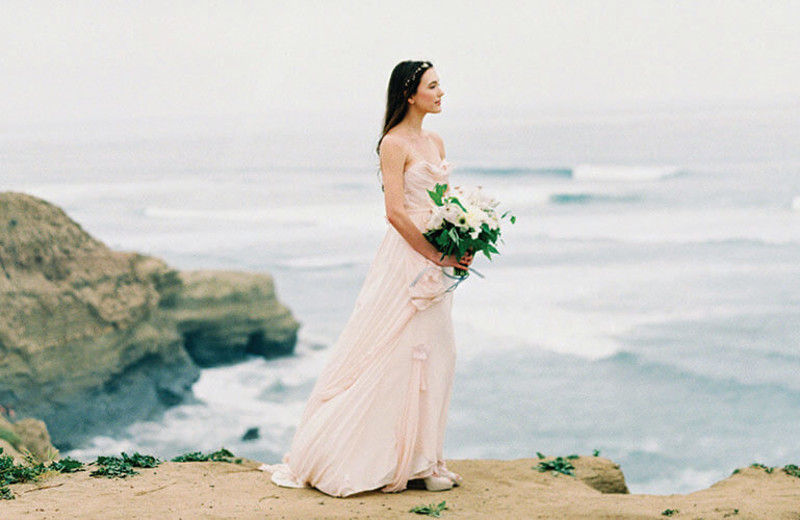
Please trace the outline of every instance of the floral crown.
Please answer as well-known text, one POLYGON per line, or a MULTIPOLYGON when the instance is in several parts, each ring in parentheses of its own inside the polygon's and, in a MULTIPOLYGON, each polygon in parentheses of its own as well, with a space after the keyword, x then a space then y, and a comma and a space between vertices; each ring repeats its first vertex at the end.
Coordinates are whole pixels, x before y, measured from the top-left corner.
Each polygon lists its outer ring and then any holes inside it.
POLYGON ((410 77, 405 81, 404 88, 406 92, 409 87, 416 79, 419 73, 433 66, 428 62, 422 62, 414 71, 410 77))

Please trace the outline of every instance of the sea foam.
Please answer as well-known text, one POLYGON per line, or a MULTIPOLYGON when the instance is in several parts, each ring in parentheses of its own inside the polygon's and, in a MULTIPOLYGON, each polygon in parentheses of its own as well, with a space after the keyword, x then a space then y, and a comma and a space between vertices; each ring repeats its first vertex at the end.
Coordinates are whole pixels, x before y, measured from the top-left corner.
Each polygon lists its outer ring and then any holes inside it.
POLYGON ((572 175, 573 179, 588 180, 611 181, 641 181, 656 180, 676 175, 680 172, 679 168, 672 166, 633 166, 611 165, 599 165, 583 164, 576 166, 573 170, 572 175))

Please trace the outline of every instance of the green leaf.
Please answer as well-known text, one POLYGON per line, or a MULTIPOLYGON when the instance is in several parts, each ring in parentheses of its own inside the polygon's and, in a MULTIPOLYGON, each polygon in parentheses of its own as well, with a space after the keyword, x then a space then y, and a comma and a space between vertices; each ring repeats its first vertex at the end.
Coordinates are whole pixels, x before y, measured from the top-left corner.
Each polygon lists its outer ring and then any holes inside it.
POLYGON ((444 204, 443 198, 445 193, 447 190, 447 184, 436 184, 433 190, 427 190, 430 197, 437 206, 443 206, 444 204))
POLYGON ((456 246, 461 240, 455 228, 453 228, 449 230, 448 235, 454 244, 455 242, 456 246))
POLYGON ((555 475, 559 474, 559 473, 567 475, 574 476, 573 470, 576 468, 574 466, 570 461, 563 457, 560 456, 553 460, 540 462, 537 467, 538 471, 541 472, 551 471, 555 475))
POLYGON ((440 518, 443 511, 448 509, 446 505, 446 501, 442 501, 442 502, 438 504, 434 504, 415 506, 410 510, 410 512, 422 515, 425 515, 437 518, 440 518))
POLYGON ((204 454, 200 452, 192 452, 177 456, 171 460, 173 462, 204 462, 208 461, 225 462, 236 462, 232 460, 235 456, 233 453, 224 448, 222 448, 214 453, 204 454))

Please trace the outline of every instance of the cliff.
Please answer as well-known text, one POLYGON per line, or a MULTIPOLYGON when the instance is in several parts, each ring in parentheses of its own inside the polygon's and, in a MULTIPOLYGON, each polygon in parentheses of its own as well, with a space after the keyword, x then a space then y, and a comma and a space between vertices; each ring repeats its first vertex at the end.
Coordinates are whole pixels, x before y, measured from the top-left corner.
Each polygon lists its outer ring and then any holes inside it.
POLYGON ((114 252, 86 232, 59 208, 34 197, 17 193, 0 193, 0 390, 0 405, 14 409, 19 417, 34 417, 45 420, 56 445, 67 449, 89 435, 151 417, 189 397, 200 367, 236 359, 245 354, 278 355, 292 352, 298 327, 288 310, 277 301, 271 279, 267 275, 238 273, 179 273, 160 260, 139 254, 114 252))
POLYGON ((293 353, 297 338, 297 324, 288 309, 281 305, 265 305, 264 303, 276 300, 273 279, 268 275, 237 272, 213 271, 180 272, 182 287, 172 306, 172 315, 184 340, 184 345, 191 357, 202 367, 238 361, 250 354, 269 358, 293 353))
POLYGON ((315 490, 278 488, 271 483, 269 474, 255 470, 259 463, 165 463, 155 469, 141 469, 141 474, 124 480, 94 479, 86 471, 69 475, 60 475, 38 483, 10 485, 16 500, 0 501, 0 516, 4 518, 46 518, 54 520, 79 518, 128 519, 132 518, 253 519, 273 518, 306 519, 428 518, 409 513, 414 506, 445 503, 448 508, 440 513, 442 519, 489 519, 632 520, 676 518, 716 520, 768 520, 797 519, 800 501, 800 479, 781 470, 768 472, 758 468, 745 468, 707 489, 685 495, 652 495, 604 493, 596 488, 615 488, 622 478, 618 466, 607 459, 596 457, 581 457, 574 461, 575 476, 537 472, 538 459, 498 460, 448 460, 448 467, 464 476, 464 485, 449 491, 436 493, 419 490, 409 490, 395 494, 369 492, 342 499, 331 498, 315 490))
POLYGON ((0 448, 3 448, 3 454, 12 456, 17 463, 22 463, 27 452, 38 461, 43 462, 57 457, 58 452, 52 445, 47 427, 42 421, 29 418, 14 422, 13 423, 0 414, 0 448))

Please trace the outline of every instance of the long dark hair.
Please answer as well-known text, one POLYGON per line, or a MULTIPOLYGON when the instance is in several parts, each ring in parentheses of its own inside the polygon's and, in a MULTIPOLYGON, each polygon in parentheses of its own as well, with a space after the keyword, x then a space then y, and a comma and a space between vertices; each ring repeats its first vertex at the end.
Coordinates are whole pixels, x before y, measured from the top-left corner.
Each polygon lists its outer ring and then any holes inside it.
POLYGON ((408 100, 416 93, 423 75, 425 71, 434 65, 428 61, 415 61, 409 60, 398 63, 392 71, 387 90, 387 102, 383 128, 380 138, 376 147, 376 152, 380 155, 380 145, 387 132, 402 121, 408 110, 408 100))

